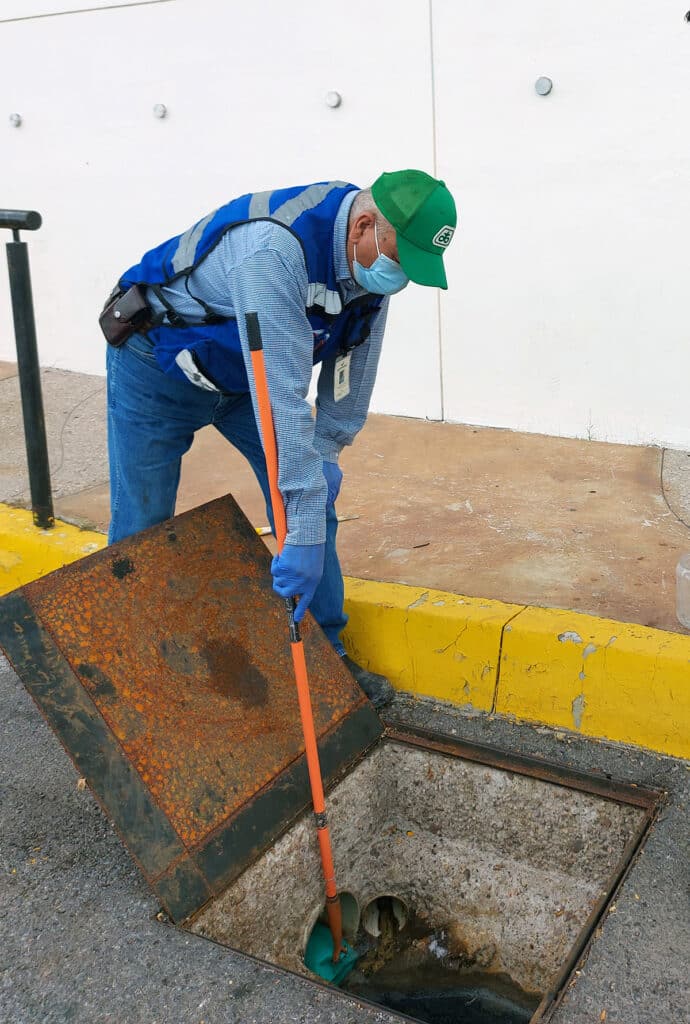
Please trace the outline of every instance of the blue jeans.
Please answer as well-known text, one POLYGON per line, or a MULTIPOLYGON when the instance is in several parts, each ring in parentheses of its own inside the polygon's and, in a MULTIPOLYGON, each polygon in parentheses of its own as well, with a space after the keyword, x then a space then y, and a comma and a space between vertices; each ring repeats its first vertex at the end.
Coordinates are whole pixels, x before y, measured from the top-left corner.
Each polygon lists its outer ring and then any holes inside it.
MULTIPOLYGON (((265 459, 249 393, 224 394, 203 390, 188 382, 172 378, 161 370, 146 337, 135 335, 121 348, 107 348, 107 387, 111 514, 109 544, 119 540, 173 516, 180 474, 182 456, 189 450, 196 430, 211 423, 248 460, 263 492, 269 521, 273 523, 265 459)), ((337 520, 334 505, 327 508, 326 548, 323 576, 309 608, 337 652, 345 654, 339 635, 348 621, 343 609, 344 592, 342 574, 336 550, 337 520)))

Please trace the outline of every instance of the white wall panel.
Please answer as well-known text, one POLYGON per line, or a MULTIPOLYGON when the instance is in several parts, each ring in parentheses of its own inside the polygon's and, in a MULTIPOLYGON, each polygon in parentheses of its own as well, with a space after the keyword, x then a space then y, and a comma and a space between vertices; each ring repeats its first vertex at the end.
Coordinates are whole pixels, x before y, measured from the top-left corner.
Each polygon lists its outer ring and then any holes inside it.
MULTIPOLYGON (((356 0, 343 12, 312 0, 231 4, 216 0, 178 0, 7 22, 15 0, 0 0, 0 206, 38 208, 45 224, 30 240, 41 359, 46 364, 99 372, 104 350, 95 321, 101 303, 117 275, 146 249, 241 191, 334 177, 369 183, 381 170, 414 165, 434 171, 432 80, 435 87, 437 170, 458 196, 461 227, 447 255, 450 291, 440 297, 445 417, 453 420, 619 441, 654 442, 690 447, 690 423, 683 385, 690 372, 690 330, 687 317, 690 153, 686 118, 690 89, 690 27, 677 0, 587 0, 574 11, 548 0, 436 1, 356 0), (554 91, 543 99, 533 92, 539 74, 553 78, 554 91), (342 107, 329 109, 323 97, 330 88, 343 94, 342 107), (166 103, 170 116, 160 121, 151 114, 155 103, 166 103), (6 118, 16 110, 25 120, 12 129, 6 118), (433 14, 433 79, 429 29, 429 7, 433 14)), ((441 416, 438 299, 433 292, 412 286, 394 300, 373 408, 412 416, 441 416)), ((0 358, 13 358, 13 343, 5 270, 0 268, 0 358)), ((77 3, 29 0, 22 11, 69 10, 77 3)))
POLYGON ((448 254, 450 290, 441 302, 445 414, 451 420, 626 442, 655 442, 690 447, 690 418, 683 382, 690 379, 690 327, 687 313, 690 155, 687 112, 690 95, 690 27, 684 20, 686 5, 648 0, 587 1, 574 8, 544 0, 477 2, 433 0, 434 62, 437 109, 438 171, 458 193, 461 227, 448 254), (553 79, 554 89, 547 98, 536 95, 533 84, 541 74, 553 79))
MULTIPOLYGON (((25 120, 19 129, 10 128, 0 110, 0 206, 36 208, 44 214, 44 227, 30 241, 42 363, 100 373, 105 358, 96 320, 100 306, 118 275, 148 248, 181 230, 213 208, 242 192, 337 177, 368 185, 382 170, 415 165, 433 171, 429 5, 411 3, 402 18, 395 0, 352 0, 344 17, 341 8, 308 0, 290 4, 269 0, 239 5, 216 0, 178 1, 0 24, 0 90, 7 112, 18 111, 25 120), (323 99, 329 89, 342 93, 342 106, 331 110, 323 99), (151 112, 157 102, 167 105, 169 116, 159 121, 151 112)), ((422 289, 410 288, 391 317, 387 349, 374 400, 375 408, 411 415, 440 416, 438 321, 435 300, 422 289)), ((13 345, 4 272, 0 271, 0 358, 12 358, 13 345)))

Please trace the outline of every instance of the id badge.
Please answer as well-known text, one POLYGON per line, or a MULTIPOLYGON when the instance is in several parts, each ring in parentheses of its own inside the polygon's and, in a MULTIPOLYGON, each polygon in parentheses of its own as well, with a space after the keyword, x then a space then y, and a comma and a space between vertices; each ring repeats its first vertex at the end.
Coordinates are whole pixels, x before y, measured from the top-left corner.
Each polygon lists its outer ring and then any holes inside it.
POLYGON ((335 362, 334 383, 334 401, 337 402, 348 396, 350 392, 350 369, 351 351, 338 357, 335 362))

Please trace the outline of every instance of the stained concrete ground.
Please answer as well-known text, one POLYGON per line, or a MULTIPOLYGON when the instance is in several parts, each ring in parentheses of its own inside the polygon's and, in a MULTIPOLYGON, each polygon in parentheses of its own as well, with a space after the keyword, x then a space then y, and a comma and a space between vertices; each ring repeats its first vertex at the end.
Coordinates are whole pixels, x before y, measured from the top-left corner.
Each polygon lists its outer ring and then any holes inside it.
MULTIPOLYGON (((342 457, 345 479, 339 513, 356 517, 342 523, 340 547, 345 573, 366 578, 393 580, 509 601, 564 607, 675 630, 674 567, 680 554, 690 550, 690 463, 688 454, 372 416, 355 447, 342 457)), ((88 791, 77 789, 75 772, 8 664, 0 659, 0 1020, 20 1024, 107 1024, 284 1024, 382 1024, 392 1017, 158 922, 156 901, 88 791)), ((668 802, 593 944, 588 959, 555 1016, 556 1024, 649 1024, 687 1024, 690 1020, 689 828, 690 774, 688 763, 542 728, 516 725, 397 696, 391 717, 668 791, 668 802)), ((103 528, 107 522, 107 474, 103 379, 47 369, 43 383, 57 514, 103 528)), ((222 440, 205 430, 185 459, 178 511, 232 490, 256 526, 266 521, 252 476, 222 440)), ((0 501, 26 505, 27 482, 16 369, 0 364, 0 501)))
MULTIPOLYGON (((684 633, 675 614, 675 567, 681 554, 690 552, 690 453, 659 448, 619 445, 393 417, 371 416, 355 444, 340 457, 345 477, 337 509, 341 518, 339 549, 345 574, 356 577, 405 583, 510 602, 570 609, 684 633)), ((42 376, 56 512, 71 521, 107 529, 109 511, 104 378, 48 369, 42 376)), ((178 513, 230 490, 257 527, 267 523, 259 488, 244 461, 212 427, 200 431, 183 463, 178 513)), ((0 363, 0 420, 3 436, 0 464, 0 501, 26 505, 29 498, 18 380, 14 364, 0 363)))

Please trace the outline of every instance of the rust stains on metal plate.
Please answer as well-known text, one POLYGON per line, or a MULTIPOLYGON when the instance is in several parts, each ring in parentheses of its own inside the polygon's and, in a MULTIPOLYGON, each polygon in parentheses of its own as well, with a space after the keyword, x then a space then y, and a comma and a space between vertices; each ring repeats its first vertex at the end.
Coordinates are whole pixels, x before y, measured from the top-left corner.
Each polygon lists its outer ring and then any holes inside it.
MULTIPOLYGON (((193 853, 302 755, 303 745, 284 604, 272 591, 268 551, 229 495, 121 542, 23 588, 23 597, 96 707, 129 762, 187 850, 193 853)), ((335 654, 321 630, 310 619, 303 630, 317 734, 322 739, 368 703, 335 654)))

